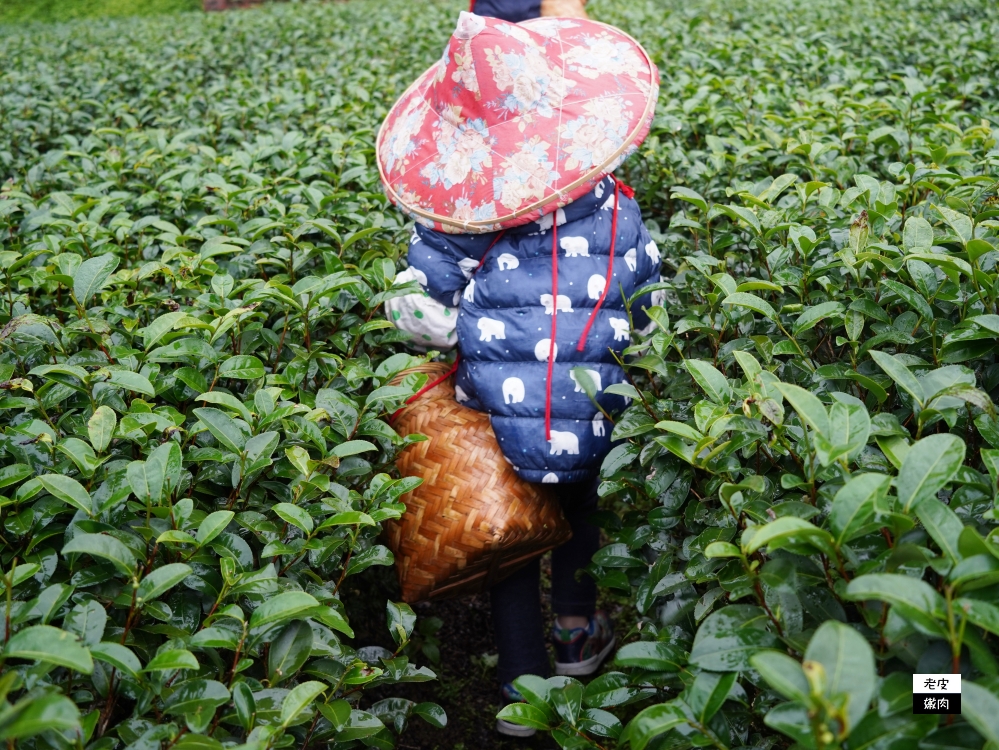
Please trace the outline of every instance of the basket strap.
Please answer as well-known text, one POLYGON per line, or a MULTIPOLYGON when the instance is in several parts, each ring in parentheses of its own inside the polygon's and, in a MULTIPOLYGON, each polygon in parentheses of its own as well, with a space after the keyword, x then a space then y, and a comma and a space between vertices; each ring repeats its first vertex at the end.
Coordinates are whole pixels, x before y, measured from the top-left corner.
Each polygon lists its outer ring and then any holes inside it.
MULTIPOLYGON (((446 380, 456 372, 458 367, 460 356, 456 356, 455 362, 449 370, 437 378, 429 382, 422 388, 406 400, 404 404, 408 405, 430 390, 446 380)), ((405 409, 404 406, 391 415, 389 421, 391 425, 405 409)))

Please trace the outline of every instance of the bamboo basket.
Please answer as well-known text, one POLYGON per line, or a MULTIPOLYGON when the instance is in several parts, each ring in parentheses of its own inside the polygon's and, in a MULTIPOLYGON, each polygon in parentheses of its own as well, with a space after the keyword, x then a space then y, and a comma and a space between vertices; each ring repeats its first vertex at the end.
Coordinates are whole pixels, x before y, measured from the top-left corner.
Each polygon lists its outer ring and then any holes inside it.
POLYGON ((541 17, 588 18, 588 15, 585 9, 585 0, 541 0, 540 13, 541 17))
MULTIPOLYGON (((556 497, 543 486, 521 480, 503 456, 487 415, 456 403, 453 376, 436 385, 395 415, 394 427, 400 434, 423 433, 429 439, 409 446, 396 460, 400 474, 422 476, 424 484, 402 498, 408 509, 401 519, 387 522, 387 544, 394 553, 403 601, 411 602, 449 598, 482 592, 545 552, 566 542, 572 535, 556 497)), ((403 372, 395 381, 412 372, 428 372, 432 381, 448 372, 447 364, 431 363, 403 372)))

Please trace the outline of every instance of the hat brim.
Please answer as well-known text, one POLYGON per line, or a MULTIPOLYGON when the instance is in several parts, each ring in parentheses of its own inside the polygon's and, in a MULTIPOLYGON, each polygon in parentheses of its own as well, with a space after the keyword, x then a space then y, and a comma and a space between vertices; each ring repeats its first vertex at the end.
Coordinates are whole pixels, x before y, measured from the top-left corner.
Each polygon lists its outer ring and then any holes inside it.
MULTIPOLYGON (((648 135, 658 95, 658 70, 646 51, 634 38, 613 26, 590 20, 541 18, 523 22, 519 25, 531 30, 532 26, 551 28, 551 21, 571 22, 572 28, 606 33, 627 43, 638 53, 645 68, 645 80, 630 88, 622 84, 623 77, 614 77, 618 89, 592 97, 566 96, 551 118, 555 150, 555 166, 564 157, 563 140, 559 128, 563 123, 563 114, 588 102, 606 100, 609 106, 616 106, 625 96, 630 100, 641 97, 638 107, 630 110, 623 136, 613 149, 601 151, 598 160, 583 169, 554 171, 554 177, 544 185, 543 195, 508 211, 481 218, 455 215, 453 198, 441 184, 422 179, 417 190, 405 190, 405 183, 390 166, 398 163, 398 153, 390 153, 386 142, 400 125, 404 129, 408 118, 425 126, 427 121, 443 121, 426 96, 440 68, 438 64, 433 65, 412 84, 392 107, 379 132, 376 142, 376 159, 384 188, 389 199, 406 213, 424 225, 451 232, 483 233, 528 223, 591 191, 596 182, 614 170, 648 135), (570 178, 564 178, 565 171, 570 173, 570 178)), ((424 138, 418 142, 408 141, 405 173, 410 175, 439 156, 438 144, 432 139, 424 138)), ((521 115, 487 125, 491 134, 510 128, 518 128, 521 115)), ((561 54, 574 45, 564 40, 558 36, 561 54)), ((491 156, 506 160, 511 155, 492 150, 491 156)), ((479 182, 487 182, 488 173, 479 182)))

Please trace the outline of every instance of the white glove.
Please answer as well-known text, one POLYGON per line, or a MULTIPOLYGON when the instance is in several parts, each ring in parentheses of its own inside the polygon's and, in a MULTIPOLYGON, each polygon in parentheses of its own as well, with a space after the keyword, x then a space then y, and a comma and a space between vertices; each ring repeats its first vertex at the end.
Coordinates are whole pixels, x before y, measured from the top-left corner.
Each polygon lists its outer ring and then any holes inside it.
MULTIPOLYGON (((413 339, 408 344, 414 348, 423 351, 434 349, 442 352, 451 350, 457 346, 456 330, 458 311, 458 307, 447 307, 423 292, 392 298, 385 303, 386 316, 396 327, 413 335, 413 339)), ((394 286, 418 280, 413 268, 407 268, 396 276, 394 286)))

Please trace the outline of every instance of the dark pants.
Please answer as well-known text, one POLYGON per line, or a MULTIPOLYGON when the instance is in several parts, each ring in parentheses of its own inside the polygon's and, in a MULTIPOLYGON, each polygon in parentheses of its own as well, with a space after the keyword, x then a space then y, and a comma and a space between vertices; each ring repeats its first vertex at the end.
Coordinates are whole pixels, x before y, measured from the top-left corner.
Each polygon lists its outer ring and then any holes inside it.
POLYGON ((540 6, 541 0, 473 0, 473 12, 478 15, 498 18, 510 22, 515 23, 540 16, 540 6))
MULTIPOLYGON (((540 560, 536 559, 513 575, 491 588, 491 609, 498 655, 498 677, 505 684, 524 674, 548 676, 550 672, 540 597, 540 560)), ((600 545, 600 529, 587 522, 588 517, 597 510, 599 478, 589 482, 555 486, 564 513, 572 528, 572 539, 552 552, 551 591, 552 608, 556 615, 590 617, 595 611, 596 587, 592 578, 582 573, 577 581, 577 571, 589 564, 600 545)))

